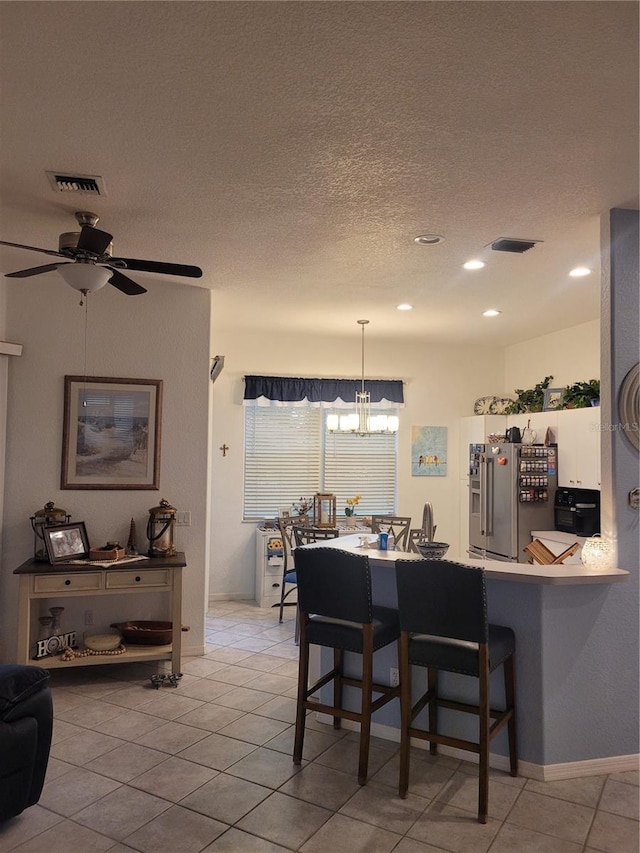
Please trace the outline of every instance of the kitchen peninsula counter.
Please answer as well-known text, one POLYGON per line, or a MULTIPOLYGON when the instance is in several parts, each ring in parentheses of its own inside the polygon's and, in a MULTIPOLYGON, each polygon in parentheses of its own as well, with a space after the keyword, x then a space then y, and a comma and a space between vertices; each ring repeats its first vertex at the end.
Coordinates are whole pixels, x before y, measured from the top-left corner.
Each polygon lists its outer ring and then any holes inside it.
MULTIPOLYGON (((630 769, 633 756, 617 756, 614 727, 602 723, 615 718, 616 690, 596 689, 598 684, 607 682, 613 659, 620 656, 620 641, 600 618, 609 597, 627 594, 623 583, 631 574, 623 569, 592 571, 579 564, 543 566, 532 564, 463 559, 454 562, 485 569, 489 622, 510 626, 516 634, 516 680, 520 774, 535 779, 561 779, 602 772, 630 769)), ((395 560, 422 560, 419 554, 361 548, 359 535, 303 546, 307 548, 331 547, 370 557, 373 603, 397 607, 395 560)), ((374 717, 374 731, 378 736, 398 740, 399 705, 395 700, 379 710, 374 717)), ((450 673, 441 673, 443 690, 464 702, 477 698, 477 686, 472 679, 450 673)), ((397 651, 394 644, 376 652, 374 663, 374 680, 389 684, 390 669, 397 667, 397 651)), ((443 711, 443 726, 462 737, 475 738, 474 722, 463 715, 443 711)), ((492 765, 508 768, 506 734, 501 732, 492 745, 492 765)), ((504 696, 500 671, 492 675, 491 687, 495 706, 500 707, 504 696)), ((347 655, 348 673, 358 673, 361 661, 358 655, 347 655)), ((321 651, 324 668, 331 665, 331 654, 325 650, 321 651)), ((347 701, 356 708, 360 696, 351 690, 347 701)))

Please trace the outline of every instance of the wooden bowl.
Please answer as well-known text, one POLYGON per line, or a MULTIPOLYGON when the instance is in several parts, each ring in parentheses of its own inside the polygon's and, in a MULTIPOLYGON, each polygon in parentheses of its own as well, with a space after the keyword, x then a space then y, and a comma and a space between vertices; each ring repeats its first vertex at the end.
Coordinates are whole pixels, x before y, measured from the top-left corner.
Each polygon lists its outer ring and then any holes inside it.
POLYGON ((140 620, 120 623, 112 623, 111 627, 118 629, 122 635, 123 640, 126 644, 155 645, 164 645, 172 643, 172 622, 162 621, 152 621, 140 620))

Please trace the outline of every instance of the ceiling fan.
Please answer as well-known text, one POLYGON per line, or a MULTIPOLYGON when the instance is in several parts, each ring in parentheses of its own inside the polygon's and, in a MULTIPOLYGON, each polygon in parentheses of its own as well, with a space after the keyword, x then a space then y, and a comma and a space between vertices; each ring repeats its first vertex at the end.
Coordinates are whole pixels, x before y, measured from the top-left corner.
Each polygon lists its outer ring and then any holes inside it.
POLYGON ((124 274, 121 270, 132 270, 196 278, 203 276, 200 267, 129 258, 112 257, 112 235, 95 227, 100 218, 94 213, 82 211, 75 214, 76 219, 81 228, 80 232, 67 232, 60 235, 58 251, 4 241, 0 241, 0 245, 30 250, 66 259, 59 262, 9 273, 6 277, 24 278, 41 274, 54 270, 72 287, 85 294, 96 290, 109 283, 128 296, 145 293, 146 289, 124 274))

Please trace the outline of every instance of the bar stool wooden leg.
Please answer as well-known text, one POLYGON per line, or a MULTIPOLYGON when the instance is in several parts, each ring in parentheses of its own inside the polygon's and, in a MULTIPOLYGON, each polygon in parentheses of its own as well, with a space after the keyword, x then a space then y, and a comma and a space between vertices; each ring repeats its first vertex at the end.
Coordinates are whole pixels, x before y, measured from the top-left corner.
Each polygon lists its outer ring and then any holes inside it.
MULTIPOLYGON (((428 707, 429 731, 435 734, 438 734, 438 678, 439 674, 437 669, 429 668, 427 677, 428 683, 428 688, 431 698, 428 707)), ((438 745, 436 742, 430 741, 429 746, 430 755, 437 755, 438 745)))
POLYGON ((411 741, 410 734, 412 699, 411 668, 408 657, 409 634, 403 631, 400 636, 398 653, 399 665, 400 697, 401 718, 399 767, 399 796, 403 799, 407 797, 409 779, 410 759, 410 745, 411 741))
MULTIPOLYGON (((337 672, 333 682, 334 688, 334 694, 333 703, 335 708, 342 708, 343 686, 342 680, 344 673, 343 669, 344 663, 344 654, 342 649, 334 649, 334 668, 337 672)), ((340 716, 333 716, 333 729, 341 729, 341 724, 342 720, 340 716)))
POLYGON ((371 710, 373 695, 373 625, 364 625, 363 633, 362 676, 361 703, 360 738, 358 781, 360 785, 365 785, 367 780, 369 748, 370 744, 371 710))
POLYGON ((515 654, 511 654, 503 664, 504 672, 504 680, 506 707, 511 710, 511 716, 507 724, 508 730, 508 738, 510 765, 510 775, 516 777, 518 772, 516 722, 515 689, 515 654))
POLYGON ((478 816, 479 822, 485 824, 487 820, 488 805, 490 724, 491 720, 489 710, 489 675, 488 644, 480 644, 479 655, 479 781, 478 816))
POLYGON ((293 760, 295 765, 300 765, 302 757, 305 728, 306 713, 305 704, 308 684, 309 666, 309 646, 305 640, 306 617, 301 616, 300 627, 299 666, 295 732, 294 749, 293 760))

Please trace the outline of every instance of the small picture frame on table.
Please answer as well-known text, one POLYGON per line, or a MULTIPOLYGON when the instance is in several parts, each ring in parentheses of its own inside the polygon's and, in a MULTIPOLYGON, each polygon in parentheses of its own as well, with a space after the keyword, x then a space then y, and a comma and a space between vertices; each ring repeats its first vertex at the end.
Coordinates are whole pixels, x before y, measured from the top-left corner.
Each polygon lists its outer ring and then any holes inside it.
POLYGON ((88 559, 90 550, 88 538, 84 521, 55 526, 45 527, 43 531, 44 542, 51 565, 67 563, 73 560, 88 559))
POLYGON ((561 408, 564 396, 564 388, 549 388, 544 389, 543 404, 543 411, 553 411, 561 408))

